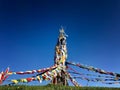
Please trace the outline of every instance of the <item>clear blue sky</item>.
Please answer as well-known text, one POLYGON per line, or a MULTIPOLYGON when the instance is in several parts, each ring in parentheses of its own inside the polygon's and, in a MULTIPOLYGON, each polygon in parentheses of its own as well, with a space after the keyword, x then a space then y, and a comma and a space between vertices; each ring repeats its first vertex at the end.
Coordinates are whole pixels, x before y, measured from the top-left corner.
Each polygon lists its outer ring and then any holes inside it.
MULTIPOLYGON (((68 55, 68 60, 78 62, 100 68, 106 70, 120 73, 120 16, 120 0, 0 0, 0 71, 4 70, 8 66, 10 66, 10 70, 15 71, 22 71, 42 68, 47 67, 53 65, 54 53, 54 49, 57 39, 59 32, 60 27, 63 26, 66 32, 69 36, 67 39, 68 55)), ((13 78, 20 78, 20 76, 10 76, 13 78)), ((90 83, 94 86, 95 84, 90 83)))

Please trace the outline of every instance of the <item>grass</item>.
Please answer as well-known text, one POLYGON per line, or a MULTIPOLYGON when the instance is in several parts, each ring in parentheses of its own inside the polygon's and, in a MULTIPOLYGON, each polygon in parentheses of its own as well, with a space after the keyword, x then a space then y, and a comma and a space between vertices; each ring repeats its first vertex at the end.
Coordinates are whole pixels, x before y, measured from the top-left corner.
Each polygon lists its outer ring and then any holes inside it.
POLYGON ((0 86, 0 90, 120 90, 120 88, 114 88, 100 87, 80 87, 66 86, 54 85, 40 86, 33 86, 21 85, 17 85, 15 86, 0 86))

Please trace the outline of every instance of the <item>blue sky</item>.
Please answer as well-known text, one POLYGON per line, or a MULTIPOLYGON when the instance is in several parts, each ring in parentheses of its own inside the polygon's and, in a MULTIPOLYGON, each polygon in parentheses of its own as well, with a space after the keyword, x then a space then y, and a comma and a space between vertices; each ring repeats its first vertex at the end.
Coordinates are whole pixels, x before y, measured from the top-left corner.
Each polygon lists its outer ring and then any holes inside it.
MULTIPOLYGON (((61 26, 63 26, 68 36, 67 40, 68 54, 68 60, 71 61, 78 62, 96 67, 106 70, 120 73, 119 69, 120 61, 120 0, 0 0, 0 62, 0 71, 4 70, 8 66, 10 66, 10 70, 15 71, 22 71, 42 68, 47 67, 53 65, 54 53, 54 49, 61 26)), ((20 76, 12 76, 9 78, 20 78, 20 76)), ((90 85, 95 85, 94 83, 90 85)), ((100 85, 102 84, 97 84, 100 85)))

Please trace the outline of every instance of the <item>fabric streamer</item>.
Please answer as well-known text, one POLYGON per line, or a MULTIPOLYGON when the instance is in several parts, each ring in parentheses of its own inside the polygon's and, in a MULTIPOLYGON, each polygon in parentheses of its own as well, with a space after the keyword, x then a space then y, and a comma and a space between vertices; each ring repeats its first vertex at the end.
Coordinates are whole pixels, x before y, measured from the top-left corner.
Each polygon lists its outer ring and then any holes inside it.
POLYGON ((82 86, 80 85, 76 82, 76 80, 70 75, 71 74, 66 72, 68 76, 72 83, 76 86, 82 86))
POLYGON ((81 76, 76 76, 72 78, 80 78, 81 80, 85 80, 95 82, 101 82, 105 84, 119 84, 118 81, 120 81, 120 77, 117 77, 120 75, 118 73, 108 72, 97 68, 91 67, 93 66, 88 66, 81 64, 77 64, 69 62, 67 62, 68 66, 69 64, 72 65, 77 66, 81 68, 96 72, 101 73, 99 74, 113 75, 111 76, 104 76, 98 75, 84 74, 80 73, 73 69, 69 66, 67 67, 71 70, 73 71, 68 73, 71 73, 76 74, 81 76), (93 76, 97 78, 89 78, 84 76, 93 76))
POLYGON ((66 62, 67 64, 77 66, 83 69, 87 69, 87 70, 96 72, 102 74, 110 75, 118 77, 120 77, 120 74, 112 72, 110 72, 97 68, 92 67, 94 66, 89 66, 81 64, 77 64, 72 62, 66 62))
POLYGON ((93 76, 91 77, 95 76, 93 77, 105 78, 114 78, 116 77, 108 76, 103 76, 99 75, 87 74, 74 72, 69 71, 69 73, 75 74, 88 76, 93 76))
POLYGON ((54 66, 47 68, 46 68, 35 70, 24 71, 23 73, 23 71, 13 72, 9 72, 6 74, 10 75, 17 74, 21 75, 28 74, 40 73, 53 69, 57 67, 56 63, 54 66))
POLYGON ((104 84, 120 84, 120 82, 101 82, 104 84))
POLYGON ((40 74, 35 75, 37 76, 28 77, 30 78, 17 79, 9 80, 13 83, 11 84, 25 83, 27 83, 33 81, 39 81, 40 83, 44 80, 48 81, 46 80, 52 80, 52 78, 57 76, 57 73, 61 73, 59 72, 63 69, 59 66, 58 66, 54 69, 53 67, 53 69, 40 74))
POLYGON ((8 78, 9 74, 8 76, 9 68, 9 66, 5 71, 4 73, 3 70, 0 74, 0 84, 4 83, 2 82, 4 81, 8 78))
MULTIPOLYGON (((114 78, 116 77, 110 76, 105 76, 99 75, 87 74, 80 73, 75 70, 69 66, 68 65, 68 69, 72 70, 72 73, 70 70, 69 73, 77 74, 83 76, 92 76, 97 77, 110 78, 114 78)), ((116 78, 116 79, 117 79, 118 78, 116 78)))

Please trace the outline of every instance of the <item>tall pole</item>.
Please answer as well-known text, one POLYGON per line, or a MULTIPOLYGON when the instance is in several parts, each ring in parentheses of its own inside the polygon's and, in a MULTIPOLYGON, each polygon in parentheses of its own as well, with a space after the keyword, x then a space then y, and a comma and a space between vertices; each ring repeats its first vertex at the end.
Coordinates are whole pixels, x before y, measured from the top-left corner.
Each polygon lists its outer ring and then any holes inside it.
POLYGON ((57 43, 55 47, 55 53, 54 60, 54 64, 55 64, 63 68, 60 73, 59 72, 55 78, 53 78, 52 82, 53 84, 68 85, 67 78, 67 76, 65 72, 66 71, 66 67, 65 63, 67 58, 67 50, 66 43, 67 45, 66 40, 67 35, 65 33, 63 28, 61 29, 60 30, 60 31, 57 43))

